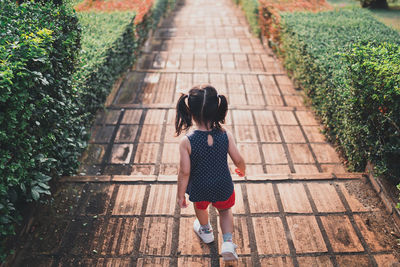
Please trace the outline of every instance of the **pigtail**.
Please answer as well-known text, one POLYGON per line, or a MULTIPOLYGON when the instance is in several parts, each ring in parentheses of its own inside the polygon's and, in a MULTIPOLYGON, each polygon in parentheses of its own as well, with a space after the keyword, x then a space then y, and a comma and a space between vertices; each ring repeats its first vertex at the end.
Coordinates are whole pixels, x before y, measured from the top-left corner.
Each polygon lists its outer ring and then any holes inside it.
POLYGON ((182 131, 187 129, 192 126, 192 117, 188 106, 186 105, 185 100, 189 96, 187 95, 182 95, 179 99, 176 108, 176 114, 175 125, 176 135, 179 136, 182 131))
POLYGON ((226 97, 223 95, 218 95, 218 97, 220 100, 220 102, 218 106, 216 119, 216 124, 219 125, 219 123, 225 123, 225 119, 228 109, 228 105, 226 97))

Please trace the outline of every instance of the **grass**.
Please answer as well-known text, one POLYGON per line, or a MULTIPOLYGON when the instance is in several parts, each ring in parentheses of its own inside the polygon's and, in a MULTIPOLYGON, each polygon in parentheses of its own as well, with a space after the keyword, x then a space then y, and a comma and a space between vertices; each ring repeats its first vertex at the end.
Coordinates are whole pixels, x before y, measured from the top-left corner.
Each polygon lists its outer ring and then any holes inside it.
MULTIPOLYGON (((394 3, 390 3, 389 1, 389 9, 387 10, 382 9, 378 10, 371 10, 371 11, 376 18, 387 25, 397 30, 398 31, 400 31, 400 2, 394 3)), ((329 3, 333 6, 337 8, 347 8, 360 7, 360 2, 356 0, 328 0, 329 3)))

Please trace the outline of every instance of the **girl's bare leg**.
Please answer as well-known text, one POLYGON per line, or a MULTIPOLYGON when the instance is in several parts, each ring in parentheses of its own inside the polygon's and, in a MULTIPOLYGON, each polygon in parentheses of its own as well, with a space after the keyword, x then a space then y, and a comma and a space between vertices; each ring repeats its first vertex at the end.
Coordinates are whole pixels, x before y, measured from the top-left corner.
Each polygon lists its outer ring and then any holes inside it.
POLYGON ((208 209, 200 210, 202 209, 197 209, 194 204, 194 206, 195 212, 198 219, 201 225, 207 225, 208 223, 208 209))
POLYGON ((220 221, 220 226, 223 234, 229 233, 233 233, 234 227, 233 220, 233 216, 231 208, 223 210, 217 210, 219 211, 220 221))

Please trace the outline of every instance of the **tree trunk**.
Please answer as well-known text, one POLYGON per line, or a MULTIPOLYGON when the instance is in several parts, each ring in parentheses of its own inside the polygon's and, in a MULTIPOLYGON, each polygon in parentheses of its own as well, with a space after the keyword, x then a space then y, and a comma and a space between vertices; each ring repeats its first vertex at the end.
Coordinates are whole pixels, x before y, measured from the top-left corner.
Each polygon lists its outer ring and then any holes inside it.
POLYGON ((387 0, 361 0, 361 4, 363 8, 380 9, 387 9, 388 7, 388 5, 387 0))

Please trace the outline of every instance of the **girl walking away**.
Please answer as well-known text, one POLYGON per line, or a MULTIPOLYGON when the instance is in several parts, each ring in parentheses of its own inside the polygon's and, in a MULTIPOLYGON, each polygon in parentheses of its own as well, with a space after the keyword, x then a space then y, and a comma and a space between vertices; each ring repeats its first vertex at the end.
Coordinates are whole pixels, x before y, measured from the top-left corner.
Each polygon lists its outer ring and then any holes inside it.
POLYGON ((221 127, 221 123, 224 123, 228 107, 226 97, 218 94, 215 88, 209 85, 192 87, 188 95, 182 95, 178 101, 175 125, 177 136, 184 130, 188 130, 194 125, 194 130, 186 134, 180 141, 180 168, 178 176, 178 183, 177 200, 180 207, 187 208, 185 193, 189 194, 189 200, 193 202, 197 219, 194 222, 193 229, 203 242, 210 243, 214 241, 213 229, 209 222, 208 207, 210 203, 218 210, 220 218, 220 225, 223 235, 223 241, 221 253, 225 261, 237 260, 236 245, 232 242, 233 224, 233 217, 231 208, 235 202, 235 192, 227 161, 227 154, 230 156, 237 168, 237 173, 241 176, 245 176, 245 163, 234 142, 232 134, 221 127))

